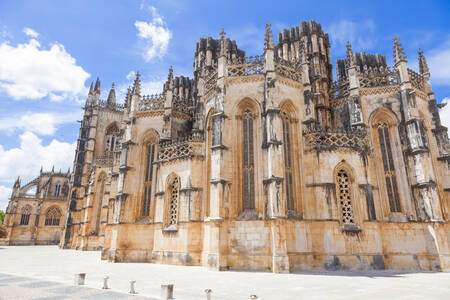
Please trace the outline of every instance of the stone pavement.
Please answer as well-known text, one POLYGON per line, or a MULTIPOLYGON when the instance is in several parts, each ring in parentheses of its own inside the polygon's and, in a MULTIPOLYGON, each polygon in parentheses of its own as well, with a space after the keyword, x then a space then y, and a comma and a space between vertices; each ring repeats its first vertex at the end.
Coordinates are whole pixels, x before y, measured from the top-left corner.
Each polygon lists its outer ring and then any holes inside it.
POLYGON ((390 271, 350 272, 305 272, 293 274, 277 274, 261 272, 217 272, 209 271, 202 267, 173 266, 144 263, 110 263, 100 260, 100 251, 90 251, 60 250, 55 246, 35 246, 7 247, 1 246, 0 251, 0 299, 103 299, 132 299, 159 298, 161 284, 173 283, 175 300, 197 300, 206 299, 204 289, 212 289, 212 300, 247 300, 251 294, 257 295, 259 300, 334 299, 356 300, 383 299, 450 299, 450 273, 436 273, 428 272, 410 273, 390 271), (86 273, 86 287, 74 286, 75 273, 86 273), (130 280, 136 280, 136 297, 128 294, 130 280), (109 276, 110 290, 101 290, 104 275, 109 276))
POLYGON ((36 279, 30 277, 16 276, 0 273, 0 300, 14 299, 27 300, 55 300, 59 299, 102 300, 112 299, 129 300, 157 300, 157 298, 152 298, 136 296, 129 294, 106 290, 90 288, 83 286, 68 285, 52 281, 48 281, 36 279))

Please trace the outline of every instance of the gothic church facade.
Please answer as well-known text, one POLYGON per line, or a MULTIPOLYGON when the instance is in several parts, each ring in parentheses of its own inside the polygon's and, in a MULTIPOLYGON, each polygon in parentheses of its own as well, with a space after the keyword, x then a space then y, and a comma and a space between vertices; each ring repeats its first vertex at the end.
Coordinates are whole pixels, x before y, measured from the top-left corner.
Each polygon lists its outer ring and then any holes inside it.
POLYGON ((261 55, 250 57, 222 32, 219 39, 201 38, 195 48, 193 78, 174 76, 171 68, 161 95, 142 95, 139 73, 122 104, 117 103, 113 85, 106 101, 100 100, 100 81, 91 87, 84 109, 72 175, 60 247, 84 250, 102 249, 102 259, 114 262, 144 262, 206 266, 215 270, 233 270, 238 269, 286 272, 313 269, 397 269, 450 270, 450 264, 450 146, 446 128, 440 122, 437 103, 430 84, 430 73, 423 53, 419 50, 419 72, 410 69, 398 38, 394 38, 394 66, 389 67, 384 56, 377 54, 355 53, 348 44, 346 57, 336 61, 337 81, 334 81, 329 38, 318 23, 309 21, 281 32, 275 45, 269 24, 266 28, 264 51, 261 55))

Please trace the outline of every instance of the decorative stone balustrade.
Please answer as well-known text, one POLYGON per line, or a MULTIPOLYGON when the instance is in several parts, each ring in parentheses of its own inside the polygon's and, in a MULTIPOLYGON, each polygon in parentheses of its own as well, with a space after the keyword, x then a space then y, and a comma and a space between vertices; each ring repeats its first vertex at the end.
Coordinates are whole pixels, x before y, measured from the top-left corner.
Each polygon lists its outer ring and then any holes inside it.
POLYGON ((265 60, 263 55, 256 55, 258 56, 253 56, 242 58, 238 58, 234 61, 232 61, 232 64, 228 65, 228 76, 232 77, 245 76, 255 75, 260 74, 264 74, 264 66, 265 60))
POLYGON ((149 111, 164 110, 165 96, 162 92, 161 94, 147 95, 143 96, 141 100, 138 105, 138 111, 149 111))
POLYGON ((109 152, 109 153, 95 157, 93 163, 94 166, 103 167, 113 167, 114 157, 112 152, 109 152))
POLYGON ((177 95, 175 95, 174 94, 173 99, 172 109, 176 111, 181 112, 186 114, 191 115, 192 107, 192 101, 191 101, 188 99, 181 98, 177 95))
POLYGON ((379 70, 377 69, 373 69, 365 70, 362 72, 358 72, 359 78, 360 88, 368 88, 385 86, 398 85, 399 83, 399 78, 397 70, 392 71, 388 67, 379 70))
POLYGON ((367 152, 371 150, 367 138, 367 132, 364 130, 360 130, 346 131, 342 129, 320 128, 316 128, 314 129, 305 129, 303 133, 305 145, 308 150, 315 150, 330 151, 337 150, 341 148, 344 148, 361 152, 367 152))
POLYGON ((171 161, 173 160, 187 158, 202 155, 203 135, 202 133, 194 133, 184 137, 177 138, 179 139, 173 141, 161 142, 159 151, 158 156, 158 160, 161 162, 171 161))
POLYGON ((408 72, 409 78, 411 83, 414 88, 421 91, 425 91, 425 81, 423 76, 412 70, 408 68, 408 72))
POLYGON ((120 104, 110 104, 105 101, 99 100, 97 106, 98 107, 104 109, 106 109, 119 112, 123 112, 124 110, 124 105, 120 104))

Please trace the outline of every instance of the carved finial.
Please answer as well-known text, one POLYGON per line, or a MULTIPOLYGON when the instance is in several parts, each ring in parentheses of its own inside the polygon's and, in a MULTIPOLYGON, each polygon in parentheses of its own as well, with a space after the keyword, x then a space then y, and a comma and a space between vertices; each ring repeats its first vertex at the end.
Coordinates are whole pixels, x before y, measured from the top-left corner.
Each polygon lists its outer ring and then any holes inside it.
POLYGON ((222 30, 220 34, 221 38, 221 40, 224 40, 225 39, 226 31, 225 33, 224 28, 222 28, 222 30))
POLYGON ((52 168, 51 173, 54 173, 54 166, 52 166, 52 168))
POLYGON ((89 91, 89 95, 92 95, 93 93, 93 82, 91 82, 89 91))
POLYGON ((394 40, 394 62, 397 63, 402 61, 406 61, 406 57, 403 49, 398 37, 396 36, 395 35, 393 42, 394 40))
POLYGON ((170 66, 169 71, 167 83, 167 88, 169 89, 173 89, 174 85, 173 74, 173 70, 172 66, 170 66))
POLYGON ((40 174, 44 173, 43 172, 43 168, 41 164, 40 174))
POLYGON ((18 176, 15 182, 14 187, 20 187, 20 176, 18 176))
POLYGON ((268 21, 266 25, 265 40, 265 49, 273 49, 273 37, 271 29, 271 26, 269 22, 268 21))
POLYGON ((116 101, 115 86, 113 82, 112 85, 112 86, 108 96, 107 103, 107 104, 111 105, 115 105, 116 101))
POLYGON ((96 80, 94 92, 97 92, 95 93, 100 94, 100 81, 98 77, 97 78, 96 80))
POLYGON ((70 166, 67 171, 67 174, 70 174, 70 166))
POLYGON ((419 70, 421 74, 425 74, 429 73, 429 69, 426 60, 426 58, 424 57, 422 49, 419 48, 418 54, 419 56, 419 70))
POLYGON ((355 58, 352 49, 352 45, 351 47, 350 41, 347 41, 347 45, 346 46, 347 50, 346 53, 346 57, 350 67, 354 66, 355 64, 355 58))
POLYGON ((138 95, 140 96, 141 89, 140 84, 140 77, 139 70, 136 74, 136 78, 134 82, 132 92, 134 95, 138 95))

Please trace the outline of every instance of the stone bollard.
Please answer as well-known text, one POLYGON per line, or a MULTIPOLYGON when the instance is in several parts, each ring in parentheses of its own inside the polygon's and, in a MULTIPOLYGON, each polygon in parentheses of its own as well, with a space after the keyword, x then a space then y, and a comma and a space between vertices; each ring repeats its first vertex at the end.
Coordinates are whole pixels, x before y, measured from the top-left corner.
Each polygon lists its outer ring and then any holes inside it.
POLYGON ((164 285, 165 284, 161 285, 161 295, 160 299, 163 300, 168 300, 173 299, 173 289, 174 285, 172 284, 168 284, 164 285))
POLYGON ((132 294, 137 294, 135 290, 135 285, 136 281, 135 280, 131 280, 130 283, 130 289, 129 293, 132 294))
POLYGON ((255 295, 250 295, 250 296, 249 300, 256 300, 259 298, 255 295))
POLYGON ((84 285, 85 283, 86 273, 77 273, 79 274, 75 274, 75 285, 84 285))
POLYGON ((212 298, 212 290, 210 289, 205 289, 206 297, 207 300, 211 300, 212 298))
POLYGON ((104 278, 103 285, 102 289, 109 289, 108 284, 108 282, 109 276, 105 276, 104 278))

